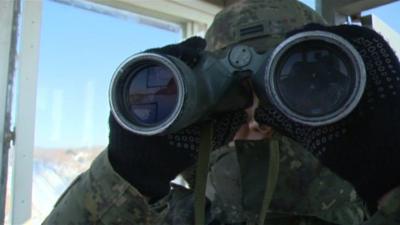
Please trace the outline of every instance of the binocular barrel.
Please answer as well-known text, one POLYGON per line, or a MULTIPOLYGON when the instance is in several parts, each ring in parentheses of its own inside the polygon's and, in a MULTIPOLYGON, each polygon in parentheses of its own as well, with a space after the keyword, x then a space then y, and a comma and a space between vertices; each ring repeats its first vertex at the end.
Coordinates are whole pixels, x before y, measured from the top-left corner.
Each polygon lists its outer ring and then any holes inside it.
POLYGON ((114 116, 122 126, 132 132, 143 135, 151 135, 174 132, 216 113, 234 111, 251 105, 254 93, 242 82, 246 78, 251 78, 252 84, 261 102, 269 107, 275 107, 290 119, 300 123, 312 126, 318 126, 336 122, 351 113, 360 100, 365 88, 366 76, 364 65, 361 57, 356 49, 347 41, 341 37, 332 33, 323 31, 308 31, 293 35, 284 41, 271 51, 260 54, 250 47, 243 45, 237 45, 216 54, 209 52, 202 53, 201 60, 192 69, 179 59, 172 56, 153 53, 141 53, 133 56, 124 61, 117 69, 112 79, 109 94, 111 110, 114 116))
POLYGON ((189 68, 185 63, 175 57, 151 53, 141 53, 128 58, 117 70, 111 82, 110 99, 111 110, 118 122, 125 128, 135 133, 143 135, 151 135, 176 131, 206 117, 211 113, 234 110, 244 107, 252 96, 239 83, 238 77, 233 77, 227 70, 224 64, 210 54, 205 54, 194 69, 189 68), (222 106, 218 104, 222 98, 227 99, 233 99, 229 102, 225 100, 222 106))

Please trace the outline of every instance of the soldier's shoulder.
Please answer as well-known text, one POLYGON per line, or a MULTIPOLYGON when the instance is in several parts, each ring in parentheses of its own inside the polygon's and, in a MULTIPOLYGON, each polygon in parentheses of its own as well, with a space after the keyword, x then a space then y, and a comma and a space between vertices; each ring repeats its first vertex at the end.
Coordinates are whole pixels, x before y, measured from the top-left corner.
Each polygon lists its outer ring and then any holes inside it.
POLYGON ((85 224, 128 224, 132 224, 143 225, 158 219, 158 214, 151 207, 143 196, 132 186, 115 172, 108 160, 107 152, 105 150, 94 160, 89 170, 83 173, 76 178, 58 200, 52 211, 43 223, 47 225, 68 224, 72 225, 85 224))

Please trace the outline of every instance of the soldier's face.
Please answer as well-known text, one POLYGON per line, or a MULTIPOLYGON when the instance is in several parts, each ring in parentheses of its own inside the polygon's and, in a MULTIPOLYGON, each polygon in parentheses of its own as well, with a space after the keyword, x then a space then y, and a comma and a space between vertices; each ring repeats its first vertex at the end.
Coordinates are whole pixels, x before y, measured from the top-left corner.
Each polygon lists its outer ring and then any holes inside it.
POLYGON ((236 133, 232 141, 237 140, 259 140, 271 138, 272 132, 272 128, 268 126, 264 125, 261 125, 256 122, 254 116, 255 111, 259 104, 259 100, 255 94, 253 91, 253 104, 245 110, 247 114, 247 123, 243 124, 240 128, 236 133))

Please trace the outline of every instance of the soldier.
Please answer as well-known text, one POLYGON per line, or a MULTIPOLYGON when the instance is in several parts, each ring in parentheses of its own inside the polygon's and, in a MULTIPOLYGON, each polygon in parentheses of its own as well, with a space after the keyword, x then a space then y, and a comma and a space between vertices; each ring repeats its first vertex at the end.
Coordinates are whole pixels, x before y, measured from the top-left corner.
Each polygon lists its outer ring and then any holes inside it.
MULTIPOLYGON (((214 130, 211 160, 207 190, 208 203, 205 224, 276 224, 295 225, 362 224, 368 214, 364 201, 358 197, 357 191, 368 204, 372 213, 376 211, 377 202, 385 193, 390 192, 381 202, 379 210, 368 224, 398 224, 400 190, 394 188, 399 184, 399 175, 393 173, 398 167, 386 156, 391 155, 395 158, 400 155, 394 148, 397 140, 387 137, 390 131, 398 131, 394 112, 386 114, 396 125, 371 129, 381 121, 379 115, 389 104, 393 110, 398 110, 392 99, 399 100, 396 94, 392 92, 390 97, 375 99, 373 104, 365 98, 366 103, 342 122, 321 127, 309 127, 292 121, 277 110, 266 105, 256 97, 247 109, 215 115, 212 121, 214 130), (374 145, 373 136, 386 145, 374 145), (378 157, 377 151, 386 150, 385 157, 378 157), (382 170, 379 166, 385 158, 387 163, 382 170), (274 161, 272 152, 278 153, 278 160, 274 161), (381 174, 391 174, 392 179, 386 179, 381 174), (267 170, 267 164, 276 164, 267 170), (376 133, 381 130, 385 138, 376 133)), ((199 146, 201 121, 178 132, 167 135, 141 136, 130 132, 121 127, 112 114, 109 119, 110 131, 108 148, 98 156, 87 171, 78 176, 57 202, 54 209, 43 224, 144 224, 194 224, 194 198, 192 181, 189 189, 169 183, 180 173, 187 174, 196 162, 199 146)), ((272 49, 289 36, 304 30, 325 30, 341 35, 357 47, 366 63, 375 73, 396 71, 391 76, 394 80, 400 75, 398 62, 390 62, 393 53, 386 49, 387 43, 372 31, 351 27, 327 27, 315 24, 324 24, 323 19, 308 7, 294 0, 244 0, 229 6, 218 14, 206 35, 207 51, 216 51, 238 43, 244 43, 262 52, 272 49), (382 64, 376 65, 368 49, 368 45, 385 51, 382 64)), ((176 56, 190 66, 195 66, 206 46, 202 38, 190 38, 182 43, 148 51, 176 56)), ((382 86, 371 86, 367 85, 369 99, 377 96, 374 90, 382 86)), ((397 82, 389 90, 396 91, 399 87, 397 82)))

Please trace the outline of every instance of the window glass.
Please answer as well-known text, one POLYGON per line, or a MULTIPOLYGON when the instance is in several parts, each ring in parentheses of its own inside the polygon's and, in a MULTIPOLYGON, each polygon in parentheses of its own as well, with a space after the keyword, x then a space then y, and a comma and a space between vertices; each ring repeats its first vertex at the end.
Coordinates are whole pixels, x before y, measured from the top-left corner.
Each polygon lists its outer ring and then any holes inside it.
POLYGON ((400 33, 400 22, 399 24, 400 17, 400 13, 399 15, 400 9, 400 2, 397 1, 392 3, 383 5, 379 7, 368 10, 363 12, 362 15, 367 15, 372 14, 378 17, 398 33, 400 33))
POLYGON ((108 86, 114 71, 122 61, 131 55, 149 48, 159 47, 168 44, 178 42, 182 36, 181 27, 175 24, 171 24, 123 12, 104 13, 104 8, 97 12, 52 1, 44 1, 43 9, 37 100, 35 135, 32 224, 39 224, 48 215, 57 199, 75 177, 81 172, 88 168, 93 158, 106 147, 108 140, 108 117, 109 113, 108 96, 108 86))
POLYGON ((300 2, 302 2, 310 7, 315 10, 316 9, 315 5, 316 6, 315 0, 300 0, 300 2))

